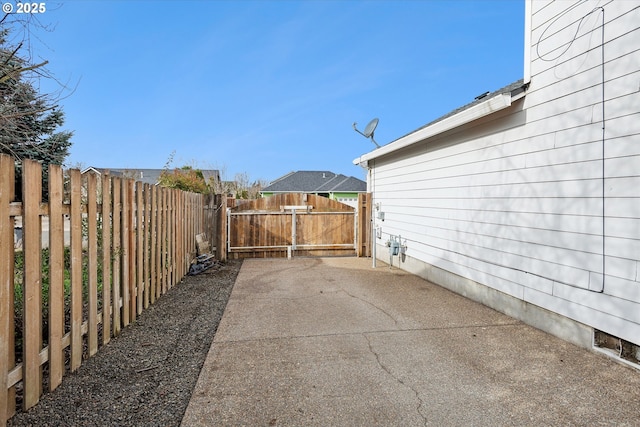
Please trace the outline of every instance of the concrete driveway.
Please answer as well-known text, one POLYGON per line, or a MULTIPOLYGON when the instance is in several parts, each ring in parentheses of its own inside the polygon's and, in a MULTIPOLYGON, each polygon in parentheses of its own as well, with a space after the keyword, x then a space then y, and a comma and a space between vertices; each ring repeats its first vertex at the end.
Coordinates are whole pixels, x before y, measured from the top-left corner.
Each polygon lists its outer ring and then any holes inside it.
POLYGON ((245 260, 181 426, 439 426, 640 425, 640 371, 620 364, 604 356, 577 347, 407 273, 384 266, 372 269, 370 259, 346 258, 245 260))

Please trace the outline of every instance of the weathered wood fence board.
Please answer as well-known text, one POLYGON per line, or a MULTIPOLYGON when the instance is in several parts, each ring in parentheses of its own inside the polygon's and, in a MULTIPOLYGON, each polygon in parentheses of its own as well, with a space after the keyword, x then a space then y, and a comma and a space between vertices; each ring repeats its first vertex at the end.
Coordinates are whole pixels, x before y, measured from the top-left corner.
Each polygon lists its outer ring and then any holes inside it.
MULTIPOLYGON (((80 291, 82 288, 82 216, 81 193, 81 175, 79 170, 69 170, 71 187, 70 224, 71 245, 70 250, 71 262, 70 266, 71 270, 71 319, 70 323, 71 351, 71 358, 70 367, 72 372, 78 369, 81 364, 82 358, 82 292, 80 291)), ((31 251, 24 250, 25 259, 31 255, 31 251)), ((33 162, 24 161, 25 168, 33 162)))
MULTIPOLYGON (((13 252, 14 248, 6 244, 0 244, 0 378, 0 420, 6 420, 13 414, 13 410, 9 402, 11 398, 9 391, 8 377, 7 373, 13 366, 13 347, 11 330, 13 329, 13 252)), ((14 225, 10 213, 10 204, 3 202, 13 200, 13 176, 14 164, 13 160, 7 156, 0 156, 0 201, 3 201, 0 205, 0 242, 14 241, 14 225)))
POLYGON ((28 408, 34 405, 38 400, 41 393, 41 371, 39 359, 42 344, 41 297, 41 221, 39 209, 39 205, 41 198, 41 167, 39 163, 26 161, 23 170, 23 183, 22 188, 24 212, 23 217, 23 251, 33 255, 24 258, 23 292, 23 331, 23 366, 24 406, 28 408))
POLYGON ((98 249, 97 237, 98 233, 97 224, 97 176, 90 173, 87 177, 87 229, 88 251, 87 257, 88 265, 88 325, 89 331, 88 336, 89 340, 88 347, 89 356, 95 355, 98 349, 98 249))
POLYGON ((21 383, 23 407, 27 409, 38 402, 43 391, 43 371, 51 390, 59 386, 66 371, 75 371, 81 364, 84 357, 90 357, 159 298, 179 282, 188 271, 190 261, 196 256, 195 235, 205 232, 212 238, 217 224, 206 224, 220 209, 214 209, 220 198, 205 201, 204 195, 157 187, 103 174, 99 181, 93 173, 83 177, 79 170, 68 170, 68 189, 65 189, 63 168, 51 164, 48 171, 47 200, 43 202, 43 173, 40 163, 25 160, 22 165, 22 202, 14 200, 14 158, 0 154, 0 426, 15 413, 17 383, 21 383), (14 227, 16 217, 22 217, 22 271, 15 271, 14 227), (43 232, 48 234, 48 249, 42 249, 43 232), (16 342, 21 342, 23 348, 16 354, 16 342), (17 324, 14 315, 20 315, 21 323, 17 324), (48 224, 48 230, 43 230, 43 224, 48 224), (65 237, 69 243, 65 248, 65 237))
POLYGON ((229 210, 228 221, 228 244, 229 256, 236 258, 253 257, 286 257, 292 254, 306 256, 336 256, 355 255, 357 246, 357 221, 356 210, 349 206, 322 196, 300 193, 287 193, 242 203, 229 210))
MULTIPOLYGON (((113 196, 112 229, 113 243, 112 250, 114 258, 119 258, 121 254, 121 211, 122 207, 121 202, 121 180, 118 178, 113 178, 113 196)), ((112 322, 114 335, 120 334, 122 321, 120 309, 121 305, 121 262, 112 262, 112 287, 113 291, 112 310, 112 322)))
POLYGON ((357 223, 358 227, 357 238, 358 236, 357 245, 357 257, 371 257, 371 251, 372 228, 371 215, 372 209, 371 202, 371 193, 363 193, 358 195, 358 219, 357 223))
POLYGON ((49 272, 50 282, 49 335, 50 357, 49 363, 50 375, 50 382, 49 389, 53 390, 61 384, 64 373, 64 358, 62 340, 64 333, 64 235, 63 204, 63 173, 61 167, 52 164, 49 168, 49 200, 50 204, 49 239, 49 272))
MULTIPOLYGON (((110 198, 112 193, 112 181, 108 175, 101 176, 101 186, 102 196, 101 200, 102 226, 102 255, 102 277, 112 277, 111 259, 112 255, 112 248, 111 229, 115 235, 114 218, 112 215, 112 207, 110 198)), ((112 304, 111 300, 112 294, 112 282, 115 282, 115 277, 110 280, 102 280, 102 329, 103 345, 110 342, 112 326, 112 304)))
MULTIPOLYGON (((52 391, 61 384, 65 373, 78 369, 84 358, 92 356, 183 278, 196 254, 196 235, 203 233, 215 244, 216 259, 227 260, 227 244, 264 247, 233 253, 234 257, 259 256, 287 256, 287 247, 294 247, 297 255, 367 255, 370 213, 357 211, 343 204, 314 195, 290 194, 246 202, 237 207, 232 222, 226 215, 227 200, 225 196, 206 196, 153 186, 103 174, 99 180, 93 175, 82 176, 79 170, 69 170, 66 177, 61 167, 50 164, 48 172, 47 200, 43 201, 43 168, 36 162, 25 160, 22 166, 22 201, 15 201, 14 158, 0 154, 0 426, 15 413, 19 382, 24 409, 28 409, 39 401, 45 382, 52 391), (14 245, 15 219, 22 217, 22 253, 16 252, 14 245), (308 205, 313 209, 292 211, 282 207, 308 205), (18 254, 24 260, 20 270, 14 270, 18 254), (46 251, 42 247, 44 233, 48 233, 46 251)), ((371 210, 365 195, 359 209, 371 210)))

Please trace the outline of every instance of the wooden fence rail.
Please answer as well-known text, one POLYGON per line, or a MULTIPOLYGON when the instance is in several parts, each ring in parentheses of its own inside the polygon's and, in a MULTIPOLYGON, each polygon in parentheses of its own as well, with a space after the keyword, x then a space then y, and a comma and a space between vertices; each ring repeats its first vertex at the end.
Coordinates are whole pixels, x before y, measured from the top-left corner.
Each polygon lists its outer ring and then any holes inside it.
POLYGON ((367 201, 368 195, 362 194, 357 208, 318 195, 301 193, 283 193, 260 199, 240 203, 228 210, 228 256, 232 258, 261 257, 318 256, 353 256, 357 253, 366 257, 369 242, 368 238, 370 225, 367 201))
POLYGON ((206 201, 203 195, 162 188, 111 176, 89 174, 84 178, 78 170, 69 170, 66 191, 63 170, 58 166, 50 165, 48 173, 48 200, 43 203, 42 170, 40 163, 24 160, 22 168, 22 202, 14 201, 14 158, 0 154, 0 426, 15 413, 17 393, 22 393, 22 407, 27 410, 38 402, 45 383, 51 391, 59 386, 65 373, 76 370, 86 358, 92 356, 113 337, 183 278, 196 252, 195 236, 203 232, 211 233, 210 224, 205 224, 207 203, 210 210, 214 204, 206 201), (22 253, 14 251, 14 231, 16 218, 22 218, 22 253), (14 268, 17 257, 24 259, 19 269, 14 268), (43 250, 43 239, 48 247, 43 250))

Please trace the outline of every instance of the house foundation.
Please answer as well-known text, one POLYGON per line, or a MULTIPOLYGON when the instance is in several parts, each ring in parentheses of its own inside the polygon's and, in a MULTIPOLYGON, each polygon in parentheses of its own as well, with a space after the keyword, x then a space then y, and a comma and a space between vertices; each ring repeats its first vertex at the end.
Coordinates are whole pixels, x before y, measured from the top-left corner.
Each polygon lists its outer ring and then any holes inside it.
MULTIPOLYGON (((447 271, 407 255, 400 264, 400 268, 472 300, 480 303, 550 334, 584 348, 593 349, 594 335, 593 328, 566 317, 542 308, 479 283, 447 271)), ((378 254, 385 255, 387 251, 385 247, 378 245, 378 254)), ((379 257, 380 261, 385 261, 383 257, 379 257)))

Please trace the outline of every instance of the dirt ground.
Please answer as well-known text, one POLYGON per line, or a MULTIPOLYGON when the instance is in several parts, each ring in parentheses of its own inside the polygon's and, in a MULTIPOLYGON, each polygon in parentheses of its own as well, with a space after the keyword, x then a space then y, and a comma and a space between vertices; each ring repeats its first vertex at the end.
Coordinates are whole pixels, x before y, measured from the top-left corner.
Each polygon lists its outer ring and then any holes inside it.
POLYGON ((73 373, 66 375, 61 386, 44 396, 38 405, 26 412, 19 412, 8 422, 9 426, 179 426, 230 295, 242 261, 232 260, 195 276, 188 276, 147 310, 131 325, 73 373))

